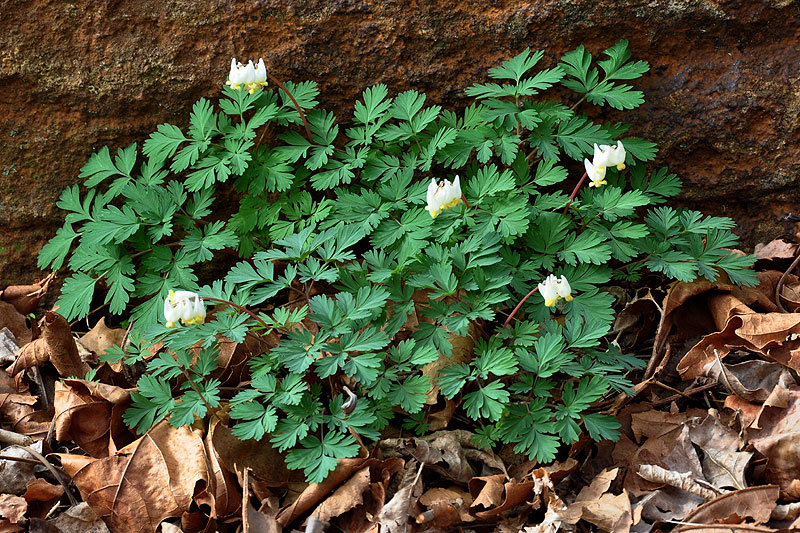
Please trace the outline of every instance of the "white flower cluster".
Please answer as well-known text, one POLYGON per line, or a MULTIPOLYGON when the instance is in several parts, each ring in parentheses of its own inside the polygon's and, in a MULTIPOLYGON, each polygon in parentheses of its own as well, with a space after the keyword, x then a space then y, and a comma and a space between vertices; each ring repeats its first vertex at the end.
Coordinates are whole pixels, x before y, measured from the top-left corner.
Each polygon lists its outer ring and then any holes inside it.
POLYGON ((180 290, 176 291, 170 290, 169 294, 164 303, 164 314, 166 321, 166 327, 170 328, 174 327, 180 321, 183 325, 200 324, 204 323, 206 315, 206 311, 203 301, 198 294, 193 292, 180 290))
POLYGON ((539 291, 545 301, 545 306, 550 307, 555 307, 559 299, 563 298, 567 301, 571 301, 573 298, 571 294, 571 287, 565 276, 558 278, 551 273, 544 281, 538 285, 539 291))
POLYGON ((425 209, 428 210, 433 218, 439 215, 441 211, 454 207, 461 202, 462 193, 458 174, 456 175, 452 183, 446 179, 437 184, 436 180, 432 178, 427 191, 427 205, 425 209))
POLYGON ((238 63, 234 57, 231 62, 231 67, 228 79, 226 83, 234 89, 238 90, 244 87, 252 94, 258 89, 267 85, 267 71, 263 59, 259 59, 257 65, 253 64, 252 60, 248 61, 247 65, 238 63))
POLYGON ((599 146, 595 143, 593 160, 585 159, 584 162, 587 175, 590 180, 589 187, 599 187, 607 183, 605 179, 607 166, 616 166, 619 171, 625 168, 625 159, 626 155, 624 147, 621 141, 618 141, 616 146, 603 145, 599 146))

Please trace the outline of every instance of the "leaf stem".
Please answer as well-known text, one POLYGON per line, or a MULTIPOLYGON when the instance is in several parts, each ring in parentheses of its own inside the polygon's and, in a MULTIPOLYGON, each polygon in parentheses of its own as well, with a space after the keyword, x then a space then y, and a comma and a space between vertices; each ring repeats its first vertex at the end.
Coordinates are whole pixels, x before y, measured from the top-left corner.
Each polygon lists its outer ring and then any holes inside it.
POLYGON ((269 331, 270 327, 267 323, 254 313, 244 307, 229 301, 221 299, 210 297, 202 297, 204 301, 209 301, 221 303, 226 304, 235 308, 242 312, 247 314, 262 325, 269 331))
POLYGON ((581 186, 589 174, 585 171, 583 175, 575 187, 570 196, 569 200, 564 209, 563 213, 565 216, 570 206, 577 194, 581 186))
POLYGON ((270 82, 276 85, 279 89, 283 90, 294 104, 301 118, 306 131, 307 136, 309 140, 312 144, 314 143, 307 119, 302 109, 294 97, 288 89, 278 80, 273 76, 267 72, 267 76, 270 82))
POLYGON ((525 301, 533 294, 538 291, 538 285, 528 293, 516 306, 512 311, 504 322, 503 327, 507 325, 517 312, 525 301))
POLYGON ((192 379, 187 369, 181 364, 179 367, 192 388, 198 395, 207 409, 207 412, 218 419, 218 420, 222 421, 218 415, 216 410, 212 408, 203 395, 196 384, 192 379))

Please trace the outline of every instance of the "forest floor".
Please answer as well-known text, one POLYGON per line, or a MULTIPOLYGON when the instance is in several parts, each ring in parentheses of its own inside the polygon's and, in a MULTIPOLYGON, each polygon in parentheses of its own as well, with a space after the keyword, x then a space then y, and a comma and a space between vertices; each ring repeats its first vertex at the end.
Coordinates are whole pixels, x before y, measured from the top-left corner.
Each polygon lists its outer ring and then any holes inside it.
POLYGON ((322 484, 306 484, 302 472, 287 469, 282 456, 265 441, 241 441, 232 435, 224 415, 210 415, 191 426, 175 429, 163 420, 142 436, 132 433, 121 420, 135 382, 128 367, 98 362, 97 356, 114 344, 124 343, 126 329, 107 326, 105 320, 69 324, 54 311, 41 308, 50 280, 5 288, 0 295, 0 359, 8 370, 0 370, 0 532, 196 532, 201 531, 286 532, 486 532, 627 531, 759 532, 800 530, 800 325, 800 279, 792 273, 797 246, 778 240, 756 248, 759 285, 750 289, 705 281, 641 289, 622 306, 609 341, 649 362, 646 370, 630 377, 635 384, 634 395, 604 398, 600 408, 617 416, 622 427, 619 441, 596 443, 584 436, 547 466, 530 461, 507 447, 487 451, 474 446, 468 420, 452 418, 458 401, 441 401, 428 415, 432 432, 419 438, 397 431, 371 446, 365 456, 344 460, 322 484), (94 380, 69 379, 76 364, 96 368, 94 380))

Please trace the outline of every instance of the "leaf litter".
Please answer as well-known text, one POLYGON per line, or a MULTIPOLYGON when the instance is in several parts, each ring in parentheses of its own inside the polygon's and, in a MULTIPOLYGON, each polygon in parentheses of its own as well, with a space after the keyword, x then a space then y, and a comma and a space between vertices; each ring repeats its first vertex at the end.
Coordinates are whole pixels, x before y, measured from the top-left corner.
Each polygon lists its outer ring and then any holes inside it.
MULTIPOLYGON (((538 465, 504 447, 489 451, 474 445, 472 428, 452 419, 458 401, 439 399, 434 391, 427 395, 429 434, 415 437, 390 432, 360 457, 343 459, 324 482, 308 484, 267 441, 241 441, 233 435, 224 409, 177 430, 162 420, 140 437, 125 425, 123 417, 132 389, 124 364, 97 363, 97 356, 126 340, 126 329, 109 327, 102 318, 79 338, 57 311, 47 311, 37 325, 26 322, 25 315, 35 310, 52 279, 0 291, 0 330, 6 352, 14 354, 0 374, 1 441, 6 443, 0 452, 0 531, 100 532, 291 531, 401 532, 444 531, 554 533, 558 531, 791 531, 800 525, 800 279, 784 270, 798 246, 776 240, 757 249, 760 286, 740 289, 723 279, 640 289, 621 307, 609 338, 628 351, 649 354, 650 360, 631 397, 619 397, 611 407, 622 427, 619 441, 594 443, 583 437, 550 465, 538 465), (10 442, 20 438, 35 441, 36 454, 10 442), (58 475, 82 501, 72 505, 58 475), (95 369, 95 380, 85 379, 95 369)), ((240 344, 219 338, 217 378, 229 388, 249 379, 245 364, 261 347, 257 338, 240 344)), ((473 345, 468 341, 456 351, 459 360, 470 360, 473 345)), ((440 360, 427 370, 435 381, 440 360)))

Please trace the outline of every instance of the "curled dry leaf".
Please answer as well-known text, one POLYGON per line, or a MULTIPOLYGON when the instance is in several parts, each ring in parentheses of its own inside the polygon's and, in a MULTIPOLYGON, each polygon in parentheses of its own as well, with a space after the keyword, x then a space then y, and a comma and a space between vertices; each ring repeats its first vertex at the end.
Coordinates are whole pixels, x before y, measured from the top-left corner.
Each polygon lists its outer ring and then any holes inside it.
POLYGON ((61 315, 48 311, 42 321, 42 337, 23 346, 17 353, 17 360, 8 370, 13 376, 32 366, 40 366, 49 362, 54 365, 60 376, 84 378, 89 369, 88 365, 81 360, 68 323, 61 315))
POLYGON ((70 379, 56 382, 54 399, 55 413, 54 422, 56 439, 62 442, 73 441, 91 456, 97 458, 107 457, 134 440, 134 436, 124 424, 122 416, 124 411, 130 404, 130 391, 118 387, 85 380, 70 379))
POLYGON ((723 358, 735 348, 742 348, 769 356, 771 349, 781 345, 790 335, 800 332, 800 313, 757 313, 731 294, 718 294, 709 297, 708 303, 719 331, 705 336, 701 341, 689 350, 679 363, 677 368, 683 379, 690 379, 701 375, 705 366, 714 361, 723 358))
POLYGON ((503 475, 482 477, 474 477, 468 484, 470 493, 473 498, 471 510, 477 517, 485 519, 494 517, 534 499, 536 482, 532 480, 509 480, 503 475))
POLYGON ((374 518, 380 514, 386 502, 386 494, 391 479, 395 474, 403 471, 405 463, 402 459, 395 457, 384 461, 368 460, 361 469, 357 471, 343 484, 310 513, 310 516, 331 524, 331 530, 338 530, 356 533, 366 532, 374 527, 374 518))
POLYGON ((447 527, 459 524, 472 522, 476 518, 467 511, 473 501, 470 494, 455 487, 447 488, 437 488, 428 489, 419 499, 419 503, 425 506, 431 513, 430 520, 426 518, 424 522, 417 519, 418 523, 429 523, 436 527, 447 527))
POLYGON ((226 517, 238 512, 241 506, 242 498, 237 486, 235 477, 230 470, 226 469, 222 464, 213 439, 214 428, 221 423, 215 418, 209 431, 206 435, 204 441, 210 475, 210 483, 196 495, 195 500, 200 504, 208 505, 211 510, 211 519, 226 517))
POLYGON ((624 309, 618 313, 615 319, 612 332, 616 335, 616 342, 624 349, 629 349, 640 344, 655 333, 655 329, 661 317, 661 309, 648 290, 647 294, 634 300, 626 305, 624 309))
POLYGON ((28 481, 25 493, 22 496, 28 504, 28 516, 32 518, 44 518, 64 493, 64 489, 62 485, 54 485, 43 479, 37 478, 33 478, 28 481))
POLYGON ((29 285, 19 285, 9 286, 0 292, 0 300, 7 302, 13 305, 21 314, 26 315, 34 311, 43 295, 46 294, 50 283, 54 278, 56 274, 51 274, 42 280, 29 285))
POLYGON ((665 469, 657 465, 648 464, 650 465, 640 465, 637 471, 638 475, 651 482, 664 485, 668 485, 696 495, 704 499, 710 499, 715 497, 717 493, 701 485, 695 481, 691 472, 679 472, 665 469))
POLYGON ((420 477, 424 464, 419 464, 417 469, 417 462, 412 460, 407 463, 400 488, 391 499, 383 508, 377 518, 381 532, 390 533, 408 533, 411 517, 416 515, 414 509, 422 490, 422 482, 420 477))
MULTIPOLYGON (((761 524, 770 520, 771 514, 775 508, 779 494, 779 487, 772 485, 767 485, 739 490, 717 496, 696 509, 685 517, 684 521, 696 524, 743 523, 745 518, 751 519, 757 524, 761 524)), ((683 531, 683 528, 678 528, 678 531, 683 531)))
POLYGON ((156 531, 160 522, 169 517, 178 517, 189 510, 198 485, 209 484, 211 476, 208 472, 204 444, 199 434, 185 427, 176 429, 163 420, 142 437, 109 457, 98 459, 69 454, 59 454, 64 469, 73 479, 84 499, 115 533, 148 533, 156 531))
POLYGON ((767 402, 771 405, 785 407, 788 396, 787 389, 796 383, 790 372, 784 366, 777 363, 760 360, 754 360, 736 364, 720 364, 716 359, 707 364, 703 369, 702 374, 716 380, 730 392, 750 402, 767 402), (776 397, 776 389, 782 398, 776 397))

